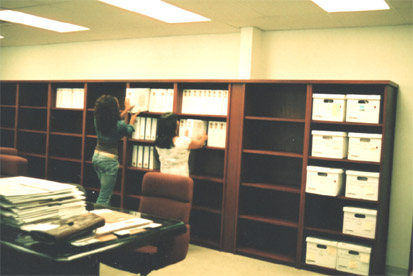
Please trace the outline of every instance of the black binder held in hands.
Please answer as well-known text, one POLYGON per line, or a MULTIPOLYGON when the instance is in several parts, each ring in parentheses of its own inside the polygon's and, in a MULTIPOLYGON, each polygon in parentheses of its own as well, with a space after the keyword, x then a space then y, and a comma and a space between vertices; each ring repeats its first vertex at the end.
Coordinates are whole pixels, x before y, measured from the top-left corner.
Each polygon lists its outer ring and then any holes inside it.
POLYGON ((72 239, 86 235, 90 233, 95 229, 105 225, 105 220, 104 218, 92 213, 86 213, 86 214, 74 216, 67 219, 63 219, 55 223, 60 225, 50 230, 32 230, 30 233, 33 239, 44 242, 51 243, 58 243, 72 240, 72 239))

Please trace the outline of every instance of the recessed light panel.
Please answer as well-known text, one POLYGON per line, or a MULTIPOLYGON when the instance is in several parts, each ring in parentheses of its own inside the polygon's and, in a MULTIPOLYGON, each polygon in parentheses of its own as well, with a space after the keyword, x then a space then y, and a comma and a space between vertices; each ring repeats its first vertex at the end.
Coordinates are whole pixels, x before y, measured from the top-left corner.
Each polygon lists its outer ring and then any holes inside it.
POLYGON ((162 1, 158 0, 99 0, 99 1, 125 9, 131 11, 145 15, 164 22, 169 23, 180 23, 195 22, 210 21, 210 19, 177 7, 162 1))
POLYGON ((89 30, 88 28, 83 27, 71 24, 53 20, 20 12, 16 11, 8 10, 2 10, 0 13, 0 20, 16 23, 22 24, 34 27, 50 30, 52 31, 65 33, 66 32, 71 32, 89 30))
POLYGON ((379 10, 383 10, 390 9, 387 3, 383 0, 311 0, 323 9, 328 12, 351 12, 362 11, 379 10))

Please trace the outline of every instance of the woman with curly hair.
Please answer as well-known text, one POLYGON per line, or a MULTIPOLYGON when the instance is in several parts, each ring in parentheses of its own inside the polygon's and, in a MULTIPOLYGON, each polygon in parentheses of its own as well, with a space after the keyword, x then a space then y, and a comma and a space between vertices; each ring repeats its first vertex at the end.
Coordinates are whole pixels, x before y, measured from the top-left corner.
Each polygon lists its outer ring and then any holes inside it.
POLYGON ((125 99, 125 108, 121 114, 120 112, 118 99, 111 95, 101 95, 96 101, 94 115, 95 115, 94 122, 97 138, 97 143, 92 160, 92 164, 100 182, 100 192, 96 203, 104 205, 109 205, 112 194, 117 178, 119 165, 118 156, 118 143, 121 138, 125 136, 130 136, 134 130, 133 124, 135 123, 136 117, 139 113, 132 114, 128 125, 128 112, 134 107, 130 105, 129 99, 125 99))

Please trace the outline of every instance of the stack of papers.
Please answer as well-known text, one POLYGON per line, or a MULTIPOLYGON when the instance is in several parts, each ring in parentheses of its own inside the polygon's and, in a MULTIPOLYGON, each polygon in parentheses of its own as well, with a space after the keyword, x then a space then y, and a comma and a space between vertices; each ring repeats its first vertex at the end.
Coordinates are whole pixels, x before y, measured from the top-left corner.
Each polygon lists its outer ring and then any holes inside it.
POLYGON ((57 182, 34 178, 18 176, 20 177, 0 178, 0 205, 1 209, 0 222, 15 226, 25 230, 30 230, 30 225, 36 224, 46 220, 63 219, 86 213, 86 208, 85 195, 76 186, 57 182))

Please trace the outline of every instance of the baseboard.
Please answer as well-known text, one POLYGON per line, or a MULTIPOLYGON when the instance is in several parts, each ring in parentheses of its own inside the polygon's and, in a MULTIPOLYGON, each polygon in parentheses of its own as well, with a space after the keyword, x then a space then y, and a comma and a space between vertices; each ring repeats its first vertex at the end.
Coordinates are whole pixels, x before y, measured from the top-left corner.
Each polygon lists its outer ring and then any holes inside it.
POLYGON ((385 270, 386 268, 386 275, 391 276, 401 276, 399 275, 407 276, 408 274, 408 269, 406 268, 397 267, 393 266, 386 265, 385 270))

